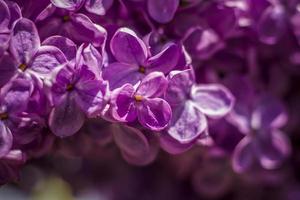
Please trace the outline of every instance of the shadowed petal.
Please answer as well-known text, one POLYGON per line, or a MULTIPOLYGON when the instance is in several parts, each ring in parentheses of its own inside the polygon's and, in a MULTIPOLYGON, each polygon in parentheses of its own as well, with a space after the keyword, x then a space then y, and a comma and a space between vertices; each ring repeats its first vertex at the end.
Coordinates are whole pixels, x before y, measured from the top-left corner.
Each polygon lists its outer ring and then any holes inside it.
POLYGON ((1 32, 5 31, 8 27, 10 20, 10 14, 9 9, 5 2, 2 0, 0 0, 0 28, 1 32))
POLYGON ((179 0, 163 0, 165 1, 159 0, 148 0, 147 3, 148 1, 147 8, 148 6, 148 11, 151 17, 158 22, 163 23, 167 23, 171 21, 172 20, 179 5, 179 0))
POLYGON ((173 138, 167 133, 162 133, 160 137, 160 144, 162 149, 171 154, 180 154, 184 152, 189 150, 194 145, 196 141, 195 139, 195 142, 191 142, 189 143, 183 144, 173 138))
POLYGON ((76 44, 71 40, 65 37, 56 35, 58 36, 52 36, 48 38, 44 41, 43 41, 42 45, 53 46, 54 46, 61 50, 69 61, 75 58, 76 54, 77 48, 76 44))
POLYGON ((179 57, 180 49, 178 46, 178 45, 172 43, 167 45, 166 45, 161 52, 147 60, 147 71, 148 69, 151 71, 159 71, 164 73, 165 74, 166 74, 172 70, 176 65, 178 62, 179 57))
POLYGON ((31 65, 30 68, 31 70, 36 72, 41 75, 47 76, 53 70, 57 67, 67 62, 66 58, 62 52, 62 51, 57 48, 58 47, 50 46, 43 46, 39 48, 39 49, 32 59, 31 65))
POLYGON ((84 124, 85 116, 84 114, 74 101, 70 96, 67 96, 61 103, 61 104, 55 107, 50 114, 49 119, 49 126, 51 130, 56 136, 63 137, 71 136, 72 135, 79 131, 79 130, 82 126, 84 124))
POLYGON ((165 98, 168 103, 170 103, 171 106, 180 104, 186 100, 189 96, 191 88, 195 81, 194 74, 192 69, 186 69, 188 70, 180 71, 171 71, 168 77, 169 82, 167 90, 165 94, 165 98))
POLYGON ((138 67, 132 65, 121 63, 116 62, 111 64, 107 67, 103 69, 103 73, 102 75, 104 80, 108 80, 111 91, 112 90, 116 88, 120 87, 126 83, 130 83, 130 84, 134 85, 146 75, 143 74, 138 72, 138 67))
POLYGON ((0 121, 0 158, 1 158, 7 155, 10 150, 12 146, 13 141, 13 137, 10 130, 9 130, 3 122, 4 121, 0 121))
POLYGON ((258 156, 260 160, 261 165, 266 169, 273 169, 278 168, 289 155, 291 151, 291 149, 288 137, 283 133, 277 130, 269 130, 268 132, 263 134, 268 134, 269 137, 261 138, 257 138, 256 140, 258 147, 257 145, 258 156))
POLYGON ((255 153, 253 149, 253 147, 251 143, 252 142, 251 138, 246 136, 246 137, 242 139, 235 149, 232 160, 233 168, 235 171, 240 173, 249 170, 253 165, 255 161, 255 153))
POLYGON ((10 43, 10 50, 19 63, 17 64, 28 64, 28 63, 32 57, 37 51, 40 46, 40 41, 37 29, 36 28, 34 23, 28 19, 24 18, 20 18, 15 24, 12 31, 12 37, 10 43))
POLYGON ((127 28, 121 28, 116 31, 116 32, 111 40, 110 44, 110 48, 114 56, 119 62, 137 65, 137 66, 146 64, 145 63, 145 61, 147 57, 147 49, 143 41, 131 30, 127 28))
POLYGON ((1 87, 5 84, 16 74, 17 70, 16 65, 13 59, 10 55, 6 54, 4 54, 0 60, 0 87, 1 87))

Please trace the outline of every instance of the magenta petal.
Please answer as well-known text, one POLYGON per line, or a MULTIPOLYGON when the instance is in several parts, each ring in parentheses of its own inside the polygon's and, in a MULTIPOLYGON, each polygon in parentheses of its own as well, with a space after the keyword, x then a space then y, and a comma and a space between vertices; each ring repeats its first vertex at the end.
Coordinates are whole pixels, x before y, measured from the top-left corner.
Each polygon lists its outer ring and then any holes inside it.
POLYGON ((261 18, 258 24, 258 34, 260 38, 261 41, 267 44, 275 44, 284 34, 286 27, 286 23, 285 16, 286 14, 284 8, 280 6, 270 6, 270 7, 266 9, 261 18))
POLYGON ((148 1, 147 7, 148 5, 148 11, 151 17, 158 22, 163 23, 167 23, 171 21, 172 20, 179 5, 179 0, 167 0, 161 1, 163 0, 148 0, 147 3, 148 1))
POLYGON ((168 76, 169 83, 165 96, 166 101, 172 106, 174 105, 178 105, 185 101, 189 96, 190 91, 192 86, 195 82, 195 79, 194 74, 192 69, 186 69, 188 70, 180 71, 171 71, 169 75, 168 76))
POLYGON ((253 147, 251 143, 252 141, 250 137, 246 136, 246 137, 242 139, 235 149, 232 160, 233 168, 235 171, 240 173, 249 170, 253 165, 255 161, 255 153, 253 149, 253 147))
POLYGON ((143 155, 149 151, 149 144, 146 137, 144 135, 141 131, 135 128, 124 125, 113 125, 112 128, 113 133, 115 141, 118 147, 124 152, 132 156, 136 156, 143 155))
POLYGON ((87 73, 85 72, 91 73, 90 71, 86 70, 81 70, 81 74, 80 72, 81 77, 79 81, 77 82, 76 87, 76 93, 77 91, 76 100, 77 104, 81 107, 82 110, 86 112, 87 116, 95 116, 100 115, 101 112, 104 107, 105 85, 99 80, 88 78, 85 79, 84 77, 87 73))
POLYGON ((15 63, 13 59, 10 55, 6 54, 4 54, 0 59, 0 87, 1 87, 5 84, 16 74, 17 70, 15 63))
POLYGON ((169 127, 167 133, 174 139, 180 143, 185 144, 192 142, 200 136, 207 128, 207 122, 206 118, 202 112, 191 101, 186 101, 184 105, 180 106, 177 107, 177 109, 173 111, 173 116, 169 127))
POLYGON ((69 61, 75 58, 76 54, 77 48, 76 44, 71 40, 65 37, 61 36, 52 36, 43 41, 42 45, 53 46, 54 46, 61 50, 69 61))
POLYGON ((147 50, 146 46, 142 40, 131 30, 127 28, 121 28, 116 31, 116 32, 111 40, 110 44, 110 48, 114 56, 119 62, 137 65, 137 66, 146 64, 145 63, 145 61, 147 57, 147 50))
POLYGON ((86 15, 80 14, 74 14, 69 17, 71 17, 70 22, 70 27, 68 27, 66 31, 68 31, 68 37, 69 37, 73 40, 82 43, 82 42, 91 43, 96 47, 102 47, 105 43, 107 35, 107 33, 105 29, 99 25, 93 23, 86 15))
POLYGON ((9 9, 5 2, 1 0, 0 1, 0 24, 1 32, 8 30, 7 31, 9 30, 7 29, 10 21, 10 14, 9 9))
POLYGON ((172 70, 176 65, 178 62, 180 53, 180 49, 178 46, 178 45, 172 43, 167 45, 162 49, 162 51, 161 52, 147 60, 147 71, 148 69, 151 71, 159 71, 164 73, 165 74, 166 74, 172 70))
POLYGON ((153 72, 149 74, 141 81, 141 82, 137 89, 136 94, 138 95, 142 95, 140 96, 150 98, 154 97, 158 97, 162 96, 165 92, 166 90, 168 85, 168 81, 165 77, 163 73, 159 72, 153 72))
POLYGON ((49 126, 51 130, 56 136, 63 137, 71 136, 72 135, 79 131, 79 129, 83 126, 85 118, 85 116, 74 100, 71 96, 67 96, 61 103, 61 104, 55 107, 50 114, 49 119, 49 126))
POLYGON ((7 155, 10 150, 12 146, 13 141, 13 137, 10 130, 9 129, 3 122, 4 121, 0 121, 0 158, 1 158, 7 155))
POLYGON ((133 96, 135 91, 132 85, 128 84, 126 84, 122 86, 123 87, 117 89, 112 92, 111 97, 111 104, 112 115, 116 120, 121 121, 131 121, 135 120, 137 115, 136 112, 136 108, 134 104, 134 98, 133 96))
POLYGON ((253 110, 251 124, 252 128, 259 129, 267 129, 271 127, 274 128, 280 128, 284 126, 287 123, 288 117, 287 113, 283 104, 278 100, 272 97, 267 95, 268 96, 264 96, 256 103, 258 104, 254 111, 253 110))
POLYGON ((24 18, 20 18, 15 24, 13 28, 12 39, 11 37, 10 46, 10 50, 19 63, 17 64, 28 64, 31 58, 37 51, 40 46, 40 41, 37 29, 36 28, 34 23, 28 19, 24 18))
POLYGON ((58 47, 50 46, 43 46, 39 48, 37 52, 32 59, 30 68, 32 71, 36 72, 41 75, 45 75, 43 76, 49 75, 49 73, 57 67, 67 62, 66 58, 62 52, 62 51, 57 48, 58 47))
POLYGON ((283 162, 288 157, 291 152, 291 149, 289 140, 287 136, 283 133, 279 131, 273 130, 274 131, 270 130, 264 134, 269 134, 270 137, 269 137, 262 139, 257 139, 258 146, 257 147, 258 155, 261 165, 266 169, 274 169, 280 166, 283 162))
POLYGON ((130 83, 130 84, 134 85, 146 75, 143 74, 138 72, 138 68, 137 66, 121 63, 116 62, 111 64, 107 67, 103 69, 103 79, 108 81, 111 90, 120 87, 126 83, 130 83))
POLYGON ((180 143, 180 142, 173 138, 167 133, 162 133, 160 137, 160 144, 162 149, 171 154, 180 154, 186 151, 187 151, 192 148, 192 146, 196 143, 192 142, 184 144, 180 143))
POLYGON ((191 96, 194 102, 201 111, 205 114, 211 117, 220 117, 224 116, 230 112, 232 110, 235 100, 233 96, 230 91, 226 88, 220 85, 215 85, 213 84, 209 85, 204 85, 202 86, 200 85, 192 87, 191 96))
POLYGON ((65 9, 73 11, 79 9, 83 3, 85 1, 83 0, 51 0, 51 3, 55 5, 56 7, 65 9))
POLYGON ((172 116, 172 111, 170 105, 164 100, 159 98, 156 98, 152 99, 146 99, 139 103, 137 103, 138 109, 138 118, 140 123, 145 127, 149 129, 154 131, 158 131, 162 130, 168 126, 172 116))
POLYGON ((113 0, 86 0, 85 7, 88 12, 98 15, 105 15, 108 9, 112 6, 113 2, 113 0))

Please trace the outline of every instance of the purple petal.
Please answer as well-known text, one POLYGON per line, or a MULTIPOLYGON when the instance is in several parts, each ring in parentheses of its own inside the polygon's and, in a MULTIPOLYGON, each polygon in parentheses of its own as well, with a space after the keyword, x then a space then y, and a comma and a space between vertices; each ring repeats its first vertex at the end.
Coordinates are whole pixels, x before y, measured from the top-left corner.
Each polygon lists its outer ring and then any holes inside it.
POLYGON ((112 90, 121 86, 127 83, 134 85, 145 76, 145 75, 139 72, 138 71, 138 67, 137 67, 133 65, 121 63, 116 62, 111 64, 107 67, 103 69, 103 73, 102 75, 104 80, 108 80, 111 91, 112 90))
POLYGON ((24 111, 27 107, 28 102, 32 91, 33 86, 30 80, 26 80, 25 78, 19 77, 18 77, 3 87, 1 91, 1 99, 2 104, 6 106, 7 110, 10 114, 13 113, 20 113, 24 111))
POLYGON ((212 84, 211 85, 207 85, 203 86, 200 85, 192 87, 191 96, 194 102, 201 111, 205 114, 211 117, 220 117, 224 116, 230 112, 233 107, 235 101, 233 96, 228 89, 220 85, 216 85, 212 84))
POLYGON ((137 157, 141 155, 145 155, 150 149, 147 139, 142 132, 135 128, 124 125, 113 125, 112 128, 113 133, 115 141, 117 145, 121 150, 122 151, 129 155, 137 157))
POLYGON ((84 1, 85 0, 51 0, 51 3, 55 5, 56 7, 65 9, 70 10, 72 11, 77 10, 81 7, 84 1))
POLYGON ((250 169, 253 165, 255 161, 255 153, 252 146, 251 142, 251 138, 246 136, 245 138, 241 140, 239 144, 236 147, 233 156, 232 160, 233 168, 235 171, 239 173, 244 172, 250 169))
POLYGON ((252 114, 251 126, 255 129, 267 129, 271 127, 276 128, 280 128, 284 126, 287 122, 288 117, 284 105, 278 100, 272 97, 267 95, 268 96, 264 96, 260 99, 259 99, 257 107, 255 109, 252 114))
POLYGON ((139 121, 144 127, 149 128, 149 129, 154 131, 158 131, 162 130, 167 127, 171 119, 172 113, 172 111, 170 105, 164 100, 159 98, 155 98, 153 99, 146 99, 141 102, 138 102, 138 117, 139 121))
POLYGON ((16 74, 17 70, 16 65, 13 59, 10 55, 6 54, 4 54, 0 59, 0 87, 1 87, 5 84, 16 74))
POLYGON ((77 47, 75 43, 71 40, 65 37, 60 36, 56 35, 58 36, 52 36, 48 38, 44 41, 43 41, 42 45, 50 46, 54 46, 61 50, 69 61, 74 59, 76 55, 77 47))
POLYGON ((121 121, 131 121, 135 120, 137 115, 136 112, 136 108, 134 104, 134 98, 133 96, 135 91, 132 85, 128 84, 126 84, 122 86, 123 87, 117 89, 112 92, 111 97, 111 103, 112 103, 111 107, 112 111, 112 115, 116 120, 121 121))
POLYGON ((171 106, 180 104, 186 100, 189 96, 192 85, 195 83, 195 79, 193 71, 193 69, 186 69, 188 70, 180 71, 171 71, 169 75, 168 76, 169 84, 167 90, 165 94, 165 98, 168 103, 170 103, 171 106))
POLYGON ((274 169, 280 166, 283 162, 289 155, 291 153, 291 149, 289 140, 287 136, 283 133, 279 131, 275 130, 269 130, 268 133, 264 133, 264 134, 268 134, 269 137, 263 138, 259 138, 256 140, 258 144, 257 145, 258 156, 260 160, 261 165, 266 169, 274 169))
POLYGON ((0 1, 0 28, 1 32, 5 32, 6 29, 8 32, 8 28, 7 30, 10 20, 10 14, 9 9, 5 2, 1 0, 0 1))
POLYGON ((149 98, 158 97, 162 96, 165 92, 167 88, 168 84, 168 80, 165 77, 163 73, 159 72, 153 72, 149 74, 141 81, 141 82, 137 89, 136 94, 141 96, 149 98))
POLYGON ((187 151, 192 148, 192 146, 196 143, 192 142, 184 144, 181 143, 173 138, 167 133, 162 133, 160 137, 160 144, 162 149, 171 154, 180 154, 186 151, 187 151))
POLYGON ((258 24, 258 33, 261 41, 267 44, 275 44, 283 35, 286 28, 286 23, 285 16, 286 14, 283 7, 279 6, 271 6, 267 9, 266 9, 261 18, 258 24))
POLYGON ((112 6, 113 2, 113 0, 86 0, 85 7, 88 12, 98 15, 105 15, 108 9, 112 6))
POLYGON ((90 44, 83 48, 81 53, 83 58, 84 62, 89 68, 96 76, 99 79, 102 77, 100 76, 103 65, 103 58, 99 51, 92 45, 90 44))
POLYGON ((14 22, 21 18, 22 16, 21 10, 18 4, 14 2, 10 1, 6 1, 6 3, 9 9, 10 13, 10 20, 9 27, 11 28, 13 26, 14 22))
POLYGON ((75 102, 71 97, 72 96, 67 96, 62 103, 54 108, 50 114, 49 119, 49 126, 52 132, 57 136, 61 137, 65 137, 73 135, 83 126, 85 118, 85 116, 81 109, 79 108, 75 102))
POLYGON ((105 29, 99 25, 93 23, 86 15, 80 14, 72 14, 70 17, 70 22, 69 26, 65 27, 65 28, 67 32, 67 36, 73 40, 80 43, 86 42, 87 43, 91 43, 96 47, 102 47, 105 43, 107 35, 107 33, 105 29))
POLYGON ((81 107, 82 110, 86 112, 87 116, 95 116, 100 115, 101 112, 104 107, 105 103, 104 99, 105 95, 105 85, 99 80, 87 78, 87 79, 84 78, 86 71, 91 72, 87 70, 81 70, 80 75, 81 75, 81 79, 76 83, 76 90, 77 94, 76 99, 77 104, 81 107))
POLYGON ((165 0, 163 1, 159 0, 148 0, 147 3, 148 1, 147 8, 148 6, 148 11, 151 17, 158 22, 163 23, 167 23, 171 21, 172 20, 179 5, 179 0, 165 0))
POLYGON ((13 137, 10 130, 7 128, 3 121, 0 121, 0 158, 1 158, 8 154, 8 153, 12 147, 13 139, 13 137))
POLYGON ((20 18, 15 24, 13 28, 11 41, 10 42, 10 50, 19 63, 17 64, 28 64, 28 63, 32 57, 37 51, 40 46, 40 41, 37 29, 36 28, 34 23, 28 19, 24 18, 20 18))
POLYGON ((186 101, 182 106, 178 106, 173 112, 173 116, 170 125, 168 129, 168 134, 174 139, 180 143, 185 144, 191 143, 192 142, 200 136, 207 128, 207 122, 206 118, 202 112, 190 101, 186 101))
POLYGON ((66 58, 62 52, 62 51, 57 48, 58 47, 50 46, 43 46, 39 48, 37 52, 32 59, 32 63, 31 61, 30 66, 31 64, 30 69, 35 72, 36 72, 41 75, 45 75, 43 76, 49 75, 49 73, 57 67, 67 62, 66 58))
POLYGON ((137 67, 145 65, 145 61, 147 57, 147 49, 144 43, 135 33, 135 32, 127 28, 121 28, 116 31, 116 32, 111 40, 110 44, 110 48, 114 56, 119 62, 136 65, 137 67))
POLYGON ((166 74, 172 70, 176 65, 178 61, 179 57, 180 50, 178 46, 178 45, 172 43, 167 45, 166 45, 161 52, 147 60, 147 71, 148 69, 151 71, 159 71, 164 73, 165 74, 166 74))

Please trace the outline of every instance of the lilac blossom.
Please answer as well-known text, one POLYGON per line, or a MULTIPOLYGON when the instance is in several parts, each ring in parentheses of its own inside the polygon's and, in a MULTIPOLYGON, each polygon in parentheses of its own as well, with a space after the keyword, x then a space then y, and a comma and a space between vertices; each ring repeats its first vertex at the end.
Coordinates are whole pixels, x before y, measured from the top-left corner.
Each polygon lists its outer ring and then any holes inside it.
POLYGON ((236 147, 233 156, 233 166, 236 171, 241 172, 249 170, 258 164, 266 169, 274 169, 280 166, 290 153, 290 145, 286 135, 280 130, 286 123, 288 118, 284 107, 280 101, 268 94, 261 94, 260 96, 256 96, 247 79, 235 78, 237 79, 232 78, 227 82, 232 90, 236 95, 237 99, 237 103, 229 117, 228 120, 238 128, 245 136, 236 147), (235 84, 232 80, 238 80, 243 86, 235 84), (244 95, 238 94, 241 90, 245 91, 244 95))
POLYGON ((170 106, 165 100, 161 98, 167 88, 168 82, 164 75, 160 72, 152 72, 145 77, 141 82, 134 86, 130 84, 125 84, 121 87, 113 91, 111 95, 111 111, 112 115, 116 120, 126 122, 131 122, 138 118, 140 124, 146 128, 156 131, 162 130, 167 127, 170 121, 172 115, 172 111, 170 106))
POLYGON ((61 67, 54 78, 51 90, 52 100, 55 107, 51 111, 49 119, 49 125, 54 134, 61 137, 69 136, 75 134, 82 126, 86 116, 91 117, 100 115, 105 103, 106 85, 101 79, 97 79, 96 76, 90 68, 82 61, 80 52, 76 60, 79 62, 69 62, 61 67))
POLYGON ((176 66, 179 56, 179 50, 177 45, 172 43, 166 45, 157 55, 151 56, 145 43, 137 36, 135 32, 127 28, 119 28, 116 32, 111 40, 110 45, 110 49, 116 60, 104 69, 103 74, 103 78, 109 81, 111 90, 112 89, 118 88, 126 83, 135 84, 142 79, 149 73, 157 71, 162 72, 166 74, 172 70, 176 66), (117 70, 119 73, 115 73, 117 70))
POLYGON ((194 79, 194 73, 192 69, 181 71, 172 71, 168 77, 169 81, 169 85, 165 95, 166 100, 168 101, 173 108, 173 114, 170 125, 166 132, 161 141, 164 149, 172 153, 176 153, 189 149, 194 142, 202 136, 206 137, 208 126, 207 117, 218 118, 225 116, 231 111, 235 101, 233 95, 225 87, 216 84, 200 85, 196 85, 194 79))

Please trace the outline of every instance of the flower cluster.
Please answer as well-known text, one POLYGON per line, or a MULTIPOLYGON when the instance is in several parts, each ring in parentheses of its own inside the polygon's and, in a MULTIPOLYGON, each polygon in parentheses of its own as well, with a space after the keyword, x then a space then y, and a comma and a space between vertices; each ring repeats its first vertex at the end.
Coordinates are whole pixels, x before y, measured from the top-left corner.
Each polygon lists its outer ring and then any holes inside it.
POLYGON ((20 0, 0 0, 0 184, 16 179, 19 167, 28 160, 56 151, 57 143, 62 144, 72 137, 72 142, 64 145, 73 150, 85 144, 81 137, 88 137, 102 147, 110 143, 116 144, 126 162, 136 165, 146 165, 154 161, 160 148, 171 154, 180 154, 196 146, 223 150, 232 160, 233 169, 237 172, 244 172, 258 168, 273 169, 279 167, 292 151, 288 138, 281 128, 287 124, 288 115, 283 100, 290 99, 288 81, 290 74, 298 72, 300 35, 298 30, 300 15, 298 1, 254 0, 223 0, 217 1, 189 0, 20 0))

